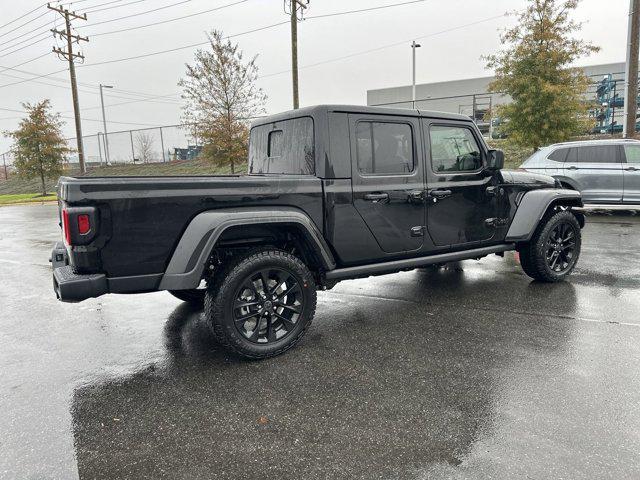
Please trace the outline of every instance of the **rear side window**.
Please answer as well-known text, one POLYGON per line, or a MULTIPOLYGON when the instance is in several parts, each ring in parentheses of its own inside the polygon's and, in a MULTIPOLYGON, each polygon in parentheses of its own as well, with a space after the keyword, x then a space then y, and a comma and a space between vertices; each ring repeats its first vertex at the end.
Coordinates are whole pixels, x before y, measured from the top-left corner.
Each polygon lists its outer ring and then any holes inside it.
POLYGON ((435 172, 455 172, 474 171, 482 168, 482 158, 479 146, 473 134, 470 129, 464 127, 446 126, 431 126, 430 132, 432 167, 435 172))
POLYGON ((640 145, 624 145, 625 156, 626 158, 626 162, 630 164, 640 164, 640 145))
POLYGON ((405 174, 414 171, 414 152, 412 128, 409 124, 401 123, 360 121, 356 125, 356 135, 357 163, 359 171, 364 174, 405 174))
POLYGON ((547 157, 550 161, 551 160, 558 162, 563 162, 566 160, 568 151, 569 151, 569 148, 562 148, 554 151, 547 157))
POLYGON ((315 170, 314 137, 313 120, 309 117, 303 117, 255 127, 251 129, 249 155, 249 173, 260 174, 314 174, 315 170))
POLYGON ((617 163, 619 162, 617 153, 618 149, 615 145, 603 145, 599 146, 594 146, 572 147, 566 162, 585 163, 617 163))

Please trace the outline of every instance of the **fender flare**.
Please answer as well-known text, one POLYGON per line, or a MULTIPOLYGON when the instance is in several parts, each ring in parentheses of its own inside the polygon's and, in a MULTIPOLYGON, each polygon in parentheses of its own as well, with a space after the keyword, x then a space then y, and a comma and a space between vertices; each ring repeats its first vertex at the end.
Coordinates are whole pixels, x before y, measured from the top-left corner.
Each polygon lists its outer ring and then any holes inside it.
POLYGON ((573 189, 577 191, 580 191, 578 184, 572 178, 564 176, 565 175, 557 175, 553 177, 558 180, 560 182, 568 185, 573 189))
POLYGON ((539 189, 530 191, 525 193, 520 202, 517 210, 509 228, 505 240, 507 242, 525 242, 530 240, 540 222, 551 205, 558 203, 576 207, 582 207, 582 201, 580 192, 566 189, 539 189))
POLYGON ((303 228, 308 238, 315 247, 326 271, 334 269, 336 264, 332 254, 321 233, 313 221, 303 212, 294 208, 255 207, 242 209, 223 209, 207 211, 196 215, 191 221, 182 235, 179 242, 172 255, 158 288, 160 290, 177 290, 198 288, 202 275, 212 249, 224 231, 231 227, 256 224, 295 224, 303 228))

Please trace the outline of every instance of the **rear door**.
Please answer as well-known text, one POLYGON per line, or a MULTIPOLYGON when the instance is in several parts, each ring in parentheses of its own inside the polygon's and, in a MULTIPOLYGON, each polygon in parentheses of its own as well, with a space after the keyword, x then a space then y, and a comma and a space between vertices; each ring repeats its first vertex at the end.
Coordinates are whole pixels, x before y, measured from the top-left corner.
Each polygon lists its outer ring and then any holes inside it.
POLYGON ((491 241, 495 235, 498 218, 498 199, 492 186, 493 174, 485 170, 485 153, 477 131, 467 122, 445 122, 423 119, 425 141, 428 154, 426 158, 428 199, 427 204, 427 224, 429 234, 436 246, 456 248, 460 246, 471 246, 491 241))
POLYGON ((416 118, 373 115, 349 114, 352 149, 352 184, 354 205, 372 233, 384 253, 400 253, 418 250, 422 247, 425 221, 424 191, 425 187, 423 173, 419 122, 416 118))
POLYGON ((620 148, 612 143, 605 145, 590 145, 571 147, 564 165, 564 175, 572 179, 582 194, 584 201, 588 203, 616 203, 622 201, 623 193, 623 173, 620 148))
POLYGON ((640 144, 636 143, 631 144, 625 144, 623 147, 624 158, 623 167, 624 186, 623 203, 640 204, 640 144))

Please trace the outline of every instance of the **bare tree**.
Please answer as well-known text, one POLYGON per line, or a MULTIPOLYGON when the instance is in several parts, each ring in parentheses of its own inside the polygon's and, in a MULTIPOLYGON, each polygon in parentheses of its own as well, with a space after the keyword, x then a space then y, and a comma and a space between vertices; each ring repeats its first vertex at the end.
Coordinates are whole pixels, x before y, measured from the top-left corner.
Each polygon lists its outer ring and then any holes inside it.
POLYGON ((141 131, 136 136, 136 148, 139 159, 144 163, 148 163, 152 160, 154 155, 153 148, 155 137, 149 132, 141 131))
POLYGON ((265 112, 264 107, 266 96, 255 84, 258 75, 257 56, 246 62, 241 50, 223 36, 222 32, 214 30, 209 36, 210 50, 197 50, 194 65, 187 65, 186 77, 180 80, 179 84, 183 89, 182 98, 186 100, 182 115, 184 123, 189 124, 192 135, 203 140, 203 156, 220 166, 229 165, 231 173, 235 173, 236 165, 246 161, 248 144, 248 122, 250 118, 265 112))

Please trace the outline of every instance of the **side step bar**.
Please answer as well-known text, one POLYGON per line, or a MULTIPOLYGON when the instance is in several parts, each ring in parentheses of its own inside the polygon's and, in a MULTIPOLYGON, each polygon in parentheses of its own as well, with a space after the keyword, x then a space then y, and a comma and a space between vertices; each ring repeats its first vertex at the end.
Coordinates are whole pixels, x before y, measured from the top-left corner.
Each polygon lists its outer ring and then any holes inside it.
POLYGON ((417 258, 413 258, 359 266, 336 269, 327 272, 325 276, 327 280, 337 280, 369 276, 395 272, 407 269, 416 268, 429 265, 483 257, 491 254, 515 250, 515 244, 510 243, 456 252, 451 252, 417 258))

